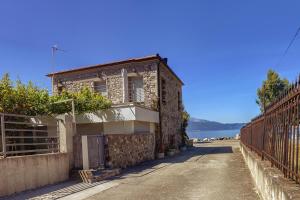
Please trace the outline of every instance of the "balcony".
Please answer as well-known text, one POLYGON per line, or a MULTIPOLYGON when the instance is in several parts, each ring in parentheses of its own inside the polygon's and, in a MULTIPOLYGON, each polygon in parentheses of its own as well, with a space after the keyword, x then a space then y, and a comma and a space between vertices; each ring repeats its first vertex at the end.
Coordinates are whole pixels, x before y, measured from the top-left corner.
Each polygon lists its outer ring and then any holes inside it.
POLYGON ((132 121, 138 121, 145 122, 158 123, 159 121, 159 116, 158 112, 137 104, 135 103, 123 103, 125 104, 114 105, 109 109, 103 111, 99 111, 91 113, 86 113, 79 115, 76 116, 76 123, 79 124, 96 123, 111 122, 132 121))

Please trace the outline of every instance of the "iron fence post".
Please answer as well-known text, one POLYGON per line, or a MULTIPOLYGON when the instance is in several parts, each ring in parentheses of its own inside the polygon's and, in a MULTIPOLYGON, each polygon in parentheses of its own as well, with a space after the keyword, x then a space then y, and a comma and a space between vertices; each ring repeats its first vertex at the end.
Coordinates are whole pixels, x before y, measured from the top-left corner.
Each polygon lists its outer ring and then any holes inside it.
POLYGON ((1 133, 2 143, 2 147, 3 157, 6 157, 6 143, 5 130, 4 115, 5 114, 1 114, 1 133))

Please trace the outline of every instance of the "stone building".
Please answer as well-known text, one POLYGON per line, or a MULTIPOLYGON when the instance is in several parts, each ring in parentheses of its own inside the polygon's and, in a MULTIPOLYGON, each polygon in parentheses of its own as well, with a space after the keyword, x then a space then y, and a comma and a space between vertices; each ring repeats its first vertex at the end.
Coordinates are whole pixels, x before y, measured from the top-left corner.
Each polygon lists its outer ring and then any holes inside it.
POLYGON ((129 165, 133 165, 144 160, 153 159, 156 152, 166 151, 170 148, 178 148, 181 143, 182 101, 182 89, 183 83, 177 75, 172 70, 169 66, 166 58, 163 58, 157 55, 89 66, 52 73, 47 75, 52 81, 52 87, 53 93, 59 93, 64 90, 73 91, 77 91, 84 87, 88 87, 94 91, 100 93, 112 101, 113 105, 110 109, 96 113, 87 113, 82 116, 77 116, 77 135, 100 134, 105 135, 108 141, 109 158, 113 166, 119 166, 124 167, 129 165))

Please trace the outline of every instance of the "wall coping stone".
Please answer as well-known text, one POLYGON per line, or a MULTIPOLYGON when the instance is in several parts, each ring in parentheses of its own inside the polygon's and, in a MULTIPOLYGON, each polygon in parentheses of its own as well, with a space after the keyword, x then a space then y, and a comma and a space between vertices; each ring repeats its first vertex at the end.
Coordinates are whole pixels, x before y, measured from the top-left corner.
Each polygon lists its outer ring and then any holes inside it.
POLYGON ((250 171, 255 183, 260 196, 265 200, 291 200, 300 199, 300 185, 289 179, 285 178, 283 174, 280 170, 275 167, 271 167, 271 163, 267 160, 263 160, 256 154, 250 150, 250 149, 240 142, 241 151, 243 155, 245 161, 250 171))

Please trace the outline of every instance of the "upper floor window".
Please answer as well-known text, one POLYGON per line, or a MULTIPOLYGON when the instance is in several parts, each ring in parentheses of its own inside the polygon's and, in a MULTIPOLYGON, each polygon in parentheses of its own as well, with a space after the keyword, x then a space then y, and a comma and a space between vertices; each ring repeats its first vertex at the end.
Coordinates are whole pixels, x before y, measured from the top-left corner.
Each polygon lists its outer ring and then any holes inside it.
POLYGON ((128 77, 128 92, 129 102, 144 102, 144 91, 143 78, 141 77, 128 77))
POLYGON ((161 92, 162 98, 161 96, 162 102, 163 103, 161 104, 166 105, 166 81, 163 79, 161 79, 161 92))
POLYGON ((61 85, 60 85, 58 86, 57 87, 57 93, 60 95, 63 91, 64 89, 65 91, 65 87, 61 85))
POLYGON ((178 111, 180 111, 182 107, 182 101, 181 94, 182 93, 178 92, 178 111))
POLYGON ((107 92, 106 81, 96 81, 98 82, 94 82, 94 91, 102 95, 102 96, 106 96, 107 98, 107 92))

